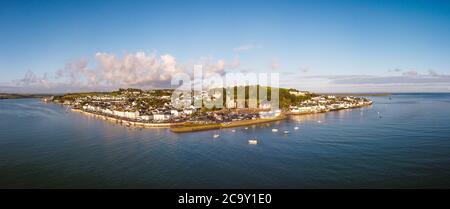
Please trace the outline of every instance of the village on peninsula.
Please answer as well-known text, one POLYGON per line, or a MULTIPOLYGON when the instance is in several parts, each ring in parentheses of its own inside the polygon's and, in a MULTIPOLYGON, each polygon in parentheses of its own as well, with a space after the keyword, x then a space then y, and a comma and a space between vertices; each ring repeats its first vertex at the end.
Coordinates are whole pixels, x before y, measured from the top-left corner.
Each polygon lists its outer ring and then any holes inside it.
MULTIPOLYGON (((366 98, 352 96, 320 95, 305 91, 300 91, 295 89, 277 88, 278 98, 277 108, 270 101, 262 100, 251 101, 248 95, 250 86, 235 87, 235 91, 242 87, 246 94, 245 98, 238 98, 234 90, 234 96, 230 96, 225 89, 218 91, 203 91, 186 95, 183 99, 173 98, 174 89, 162 89, 144 90, 131 88, 108 92, 73 93, 42 98, 43 102, 52 102, 64 105, 70 110, 96 116, 128 126, 155 127, 165 127, 176 133, 236 127, 276 121, 286 119, 289 114, 312 114, 361 107, 371 105, 372 101, 366 98), (215 102, 219 101, 224 104, 219 109, 215 106, 208 108, 202 101, 215 102)), ((264 89, 267 93, 275 90, 270 87, 256 86, 264 89)))

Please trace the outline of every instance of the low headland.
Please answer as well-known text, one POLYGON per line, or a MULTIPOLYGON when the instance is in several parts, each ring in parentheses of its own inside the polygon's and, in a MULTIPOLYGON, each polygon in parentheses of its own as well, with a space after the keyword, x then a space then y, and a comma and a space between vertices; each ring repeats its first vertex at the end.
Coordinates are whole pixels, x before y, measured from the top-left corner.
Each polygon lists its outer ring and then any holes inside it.
POLYGON ((5 99, 19 99, 36 98, 42 98, 51 96, 52 95, 44 94, 18 94, 4 93, 0 93, 0 100, 5 99))
MULTIPOLYGON (((373 102, 365 98, 350 96, 320 95, 300 90, 280 88, 276 89, 279 94, 277 106, 266 100, 259 100, 259 94, 254 101, 247 96, 243 99, 238 99, 236 93, 240 88, 247 93, 250 86, 243 86, 234 88, 234 95, 230 96, 228 89, 215 89, 208 91, 192 92, 187 99, 173 98, 174 89, 143 90, 139 89, 121 89, 111 92, 77 93, 48 97, 44 97, 42 101, 58 103, 66 106, 72 110, 128 126, 133 126, 147 128, 170 128, 171 132, 179 133, 239 127, 273 122, 287 119, 289 115, 313 114, 367 106, 373 102), (219 108, 215 106, 211 108, 206 108, 205 101, 223 103, 223 107, 219 108), (200 105, 193 106, 200 101, 200 105)), ((256 86, 256 88, 266 88, 266 92, 271 92, 275 88, 256 86)))

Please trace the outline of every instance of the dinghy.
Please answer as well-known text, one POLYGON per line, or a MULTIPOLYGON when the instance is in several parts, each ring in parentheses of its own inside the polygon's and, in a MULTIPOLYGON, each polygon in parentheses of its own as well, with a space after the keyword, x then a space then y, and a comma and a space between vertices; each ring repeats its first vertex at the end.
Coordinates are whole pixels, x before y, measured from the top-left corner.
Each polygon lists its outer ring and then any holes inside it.
POLYGON ((257 139, 250 139, 249 141, 248 139, 248 143, 254 145, 256 145, 258 143, 257 139))

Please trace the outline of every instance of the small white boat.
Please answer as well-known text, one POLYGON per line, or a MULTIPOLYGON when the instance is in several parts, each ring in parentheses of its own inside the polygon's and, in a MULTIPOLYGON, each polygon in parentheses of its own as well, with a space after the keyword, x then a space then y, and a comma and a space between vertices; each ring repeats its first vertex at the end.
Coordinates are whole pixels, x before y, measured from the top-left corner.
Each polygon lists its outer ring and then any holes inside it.
POLYGON ((278 129, 274 128, 273 130, 272 128, 272 132, 278 132, 278 129))
POLYGON ((296 126, 295 128, 294 126, 294 130, 298 130, 300 128, 296 126))
POLYGON ((220 135, 219 134, 215 134, 214 133, 213 138, 219 138, 220 135))
POLYGON ((287 134, 289 134, 291 132, 286 130, 282 133, 287 134))
POLYGON ((236 132, 235 128, 234 130, 233 128, 232 132, 236 132))
POLYGON ((320 120, 316 122, 321 123, 323 122, 320 120))
POLYGON ((250 139, 249 141, 248 139, 248 143, 254 145, 256 145, 258 143, 257 139, 250 139))
POLYGON ((247 128, 249 127, 245 127, 245 130, 249 129, 247 128))

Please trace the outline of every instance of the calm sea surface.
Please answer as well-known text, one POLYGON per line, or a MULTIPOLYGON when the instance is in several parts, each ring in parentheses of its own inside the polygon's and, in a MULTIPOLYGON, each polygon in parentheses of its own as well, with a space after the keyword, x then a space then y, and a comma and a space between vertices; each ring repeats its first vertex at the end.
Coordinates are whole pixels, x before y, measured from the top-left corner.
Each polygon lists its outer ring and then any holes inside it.
POLYGON ((264 125, 252 126, 247 130, 238 127, 234 133, 229 129, 193 133, 175 134, 166 129, 144 129, 127 127, 74 112, 67 112, 64 107, 54 104, 44 104, 35 99, 0 100, 0 188, 430 188, 450 188, 450 94, 396 94, 391 97, 373 97, 374 105, 370 107, 306 116, 294 116, 290 120, 264 125), (248 140, 255 137, 259 140, 258 145, 249 145, 248 140), (273 127, 280 129, 278 133, 270 132, 273 127), (211 136, 218 133, 220 137, 216 140, 211 136), (290 130, 290 134, 283 134, 283 130, 290 130), (293 130, 296 125, 300 130, 293 130))

